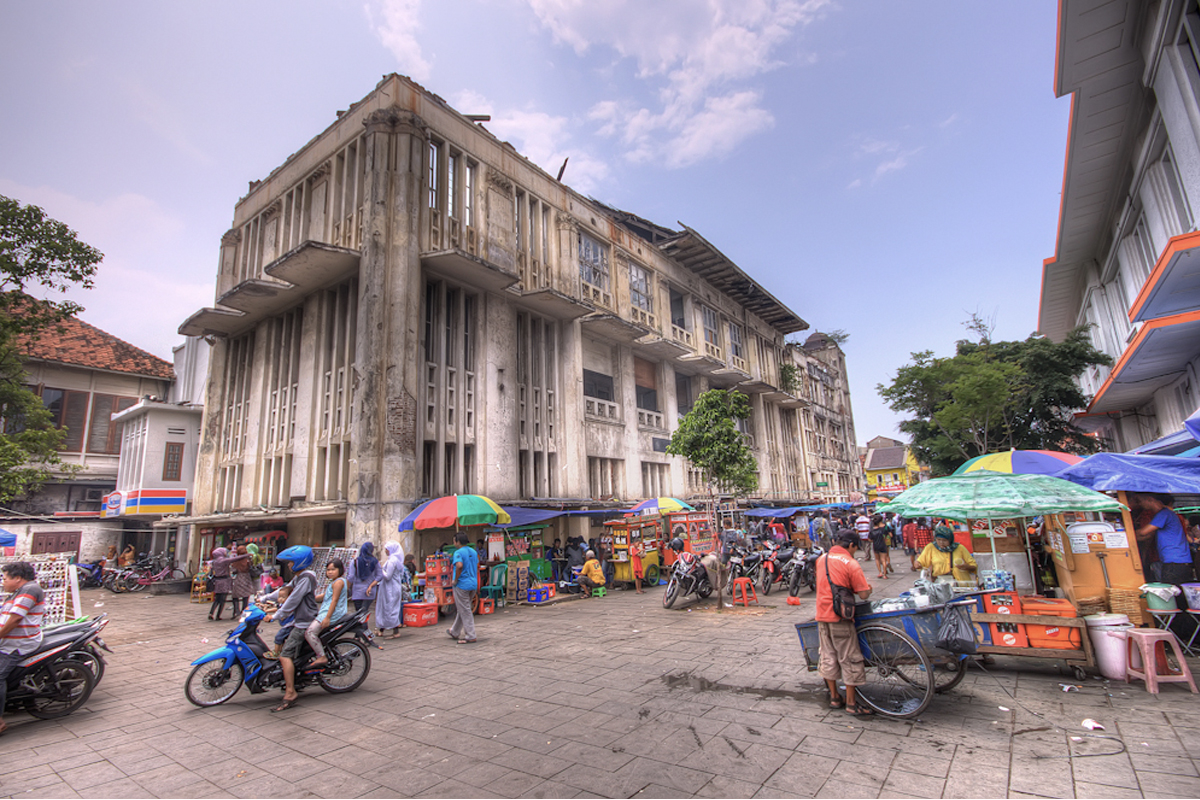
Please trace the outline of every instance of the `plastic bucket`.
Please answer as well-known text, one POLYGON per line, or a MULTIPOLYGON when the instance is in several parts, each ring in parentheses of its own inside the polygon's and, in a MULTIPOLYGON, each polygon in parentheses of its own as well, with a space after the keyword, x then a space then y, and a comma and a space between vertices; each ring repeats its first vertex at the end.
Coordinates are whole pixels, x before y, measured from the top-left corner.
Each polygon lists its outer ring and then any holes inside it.
POLYGON ((1195 610, 1200 610, 1200 583, 1184 583, 1179 585, 1183 591, 1190 609, 1195 610))
MULTIPOLYGON (((1149 591, 1145 591, 1142 596, 1145 598, 1148 608, 1152 610, 1177 610, 1178 608, 1175 596, 1168 600, 1164 600, 1156 594, 1149 591)), ((1147 583, 1146 587, 1156 589, 1169 589, 1174 588, 1172 584, 1160 583, 1147 583)))
POLYGON ((1098 669, 1103 676, 1111 680, 1126 680, 1126 631, 1133 627, 1127 615, 1106 613, 1086 616, 1084 618, 1095 653, 1098 669))

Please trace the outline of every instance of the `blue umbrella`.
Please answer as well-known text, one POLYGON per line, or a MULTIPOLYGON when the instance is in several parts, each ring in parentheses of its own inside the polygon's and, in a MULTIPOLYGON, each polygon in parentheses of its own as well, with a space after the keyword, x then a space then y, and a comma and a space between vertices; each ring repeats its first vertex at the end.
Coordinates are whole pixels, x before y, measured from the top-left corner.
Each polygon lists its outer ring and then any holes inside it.
POLYGON ((16 535, 0 528, 0 547, 15 547, 17 539, 16 535))

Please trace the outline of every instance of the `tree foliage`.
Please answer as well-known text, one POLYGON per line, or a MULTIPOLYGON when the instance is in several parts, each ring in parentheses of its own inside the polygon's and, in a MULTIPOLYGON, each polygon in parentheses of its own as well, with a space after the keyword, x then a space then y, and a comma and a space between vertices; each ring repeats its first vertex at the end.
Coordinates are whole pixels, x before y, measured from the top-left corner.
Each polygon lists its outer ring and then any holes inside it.
POLYGON ((912 436, 912 448, 919 461, 929 464, 934 475, 949 474, 964 461, 979 455, 1011 449, 1044 449, 1086 454, 1099 450, 1099 443, 1073 424, 1073 412, 1086 407, 1088 400, 1074 380, 1090 366, 1111 363, 1110 357, 1092 347, 1086 325, 1073 330, 1059 343, 1035 334, 1022 341, 992 342, 988 325, 976 316, 966 326, 978 336, 978 341, 959 340, 954 357, 936 358, 930 350, 912 354, 912 361, 899 369, 892 383, 876 387, 892 410, 913 415, 899 425, 901 431, 912 436))
POLYGON ((76 233, 66 225, 47 216, 43 210, 0 195, 0 413, 3 417, 3 427, 0 431, 0 504, 37 490, 55 472, 70 472, 57 455, 66 432, 54 427, 52 416, 43 406, 41 399, 27 388, 21 345, 53 329, 64 319, 83 310, 79 305, 68 300, 34 300, 26 291, 37 289, 41 293, 61 294, 76 286, 91 288, 102 253, 79 240, 76 233))
POLYGON ((713 488, 737 494, 746 494, 755 490, 758 484, 757 464, 744 436, 736 427, 736 420, 747 420, 751 414, 749 398, 739 392, 714 389, 700 395, 693 407, 680 422, 667 447, 667 453, 685 457, 695 466, 703 471, 713 488))

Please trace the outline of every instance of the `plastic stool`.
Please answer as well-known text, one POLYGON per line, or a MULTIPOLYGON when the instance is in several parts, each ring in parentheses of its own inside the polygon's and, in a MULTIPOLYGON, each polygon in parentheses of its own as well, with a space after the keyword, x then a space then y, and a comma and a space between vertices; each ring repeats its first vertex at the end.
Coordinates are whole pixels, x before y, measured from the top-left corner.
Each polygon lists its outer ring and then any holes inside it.
POLYGON ((606 587, 594 587, 591 593, 591 597, 606 597, 606 587))
POLYGON ((1158 683, 1186 682, 1193 693, 1198 691, 1178 640, 1172 632, 1163 630, 1149 629, 1128 629, 1126 633, 1126 682, 1130 683, 1132 678, 1141 678, 1145 683, 1147 691, 1154 694, 1159 694, 1158 683), (1157 652, 1160 642, 1163 648, 1161 652, 1165 658, 1165 648, 1169 644, 1174 652, 1180 667, 1179 672, 1168 671, 1160 675, 1157 652), (1133 664, 1133 657, 1136 652, 1140 656, 1141 664, 1136 668, 1133 664))
POLYGON ((748 607, 751 598, 755 604, 758 604, 757 596, 752 579, 745 577, 739 577, 734 580, 731 592, 731 603, 735 605, 739 600, 739 588, 740 590, 740 600, 745 607, 748 607), (750 592, 747 596, 747 588, 750 592))

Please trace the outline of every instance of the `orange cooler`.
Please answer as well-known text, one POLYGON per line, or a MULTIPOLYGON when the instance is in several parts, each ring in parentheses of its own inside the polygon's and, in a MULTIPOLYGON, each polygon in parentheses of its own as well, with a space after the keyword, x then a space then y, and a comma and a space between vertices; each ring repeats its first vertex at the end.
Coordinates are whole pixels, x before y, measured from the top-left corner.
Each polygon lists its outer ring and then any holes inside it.
MULTIPOLYGON (((1081 629, 1044 625, 1025 624, 1026 631, 1030 646, 1034 648, 1076 650, 1081 649, 1081 629)), ((1072 603, 1067 599, 1034 597, 1021 597, 1020 601, 1025 614, 1067 618, 1077 618, 1077 612, 1072 603)))
MULTIPOLYGON (((992 633, 992 640, 995 645, 1013 647, 1028 647, 1029 644, 1025 629, 1025 625, 1017 623, 989 623, 992 633)), ((995 614, 1022 614, 1022 600, 1013 592, 989 592, 983 596, 986 613, 995 614)))

